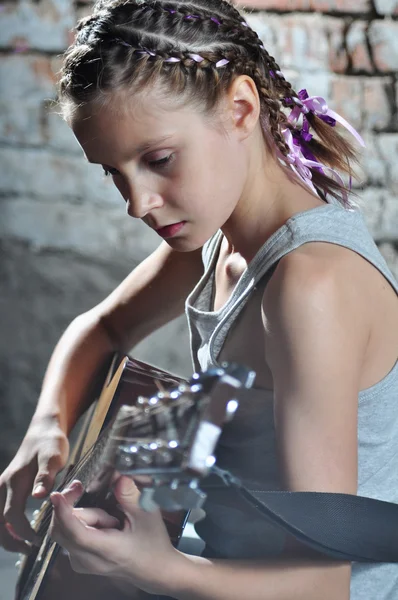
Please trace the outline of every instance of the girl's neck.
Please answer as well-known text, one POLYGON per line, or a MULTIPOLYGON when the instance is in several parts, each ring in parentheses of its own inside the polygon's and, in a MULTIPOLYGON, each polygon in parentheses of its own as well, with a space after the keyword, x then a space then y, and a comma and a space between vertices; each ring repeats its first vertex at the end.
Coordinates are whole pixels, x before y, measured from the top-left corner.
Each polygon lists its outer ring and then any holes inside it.
POLYGON ((249 263, 269 237, 276 231, 291 217, 295 214, 325 204, 323 200, 288 176, 283 168, 277 162, 268 160, 264 168, 256 168, 257 177, 249 176, 246 180, 250 183, 244 190, 238 203, 231 216, 221 229, 228 243, 228 254, 238 253, 249 263))

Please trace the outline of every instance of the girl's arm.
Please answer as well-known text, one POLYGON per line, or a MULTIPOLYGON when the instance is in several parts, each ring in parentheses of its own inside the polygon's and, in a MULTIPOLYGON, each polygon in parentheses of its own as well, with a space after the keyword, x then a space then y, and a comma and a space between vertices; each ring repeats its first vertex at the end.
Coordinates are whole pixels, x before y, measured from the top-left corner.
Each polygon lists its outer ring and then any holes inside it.
POLYGON ((182 568, 179 578, 170 589, 173 598, 180 600, 243 600, 302 600, 350 600, 350 568, 346 563, 329 561, 320 559, 316 561, 304 560, 289 561, 285 560, 251 561, 243 562, 223 560, 210 560, 195 556, 183 555, 186 563, 182 568))
POLYGON ((66 465, 69 447, 67 437, 79 417, 87 406, 87 391, 97 372, 114 351, 126 352, 146 336, 183 312, 185 298, 203 272, 200 250, 189 253, 177 253, 164 242, 148 257, 102 303, 74 320, 59 340, 49 363, 37 407, 17 454, 0 477, 0 545, 11 551, 30 551, 24 541, 16 540, 3 523, 8 523, 22 540, 33 541, 37 538, 24 513, 27 497, 31 494, 38 498, 43 498, 51 491, 56 474, 66 465))
POLYGON ((68 434, 80 415, 86 407, 84 403, 85 393, 97 370, 113 352, 118 351, 126 353, 148 335, 166 323, 183 313, 185 299, 203 272, 200 250, 187 253, 180 253, 173 250, 164 242, 145 260, 135 268, 129 276, 101 303, 89 311, 76 318, 67 329, 59 341, 53 353, 46 372, 41 393, 34 418, 52 418, 58 421, 63 431, 68 434))
MULTIPOLYGON (((266 358, 272 372, 275 392, 275 423, 278 461, 283 489, 294 491, 312 491, 357 493, 357 409, 360 373, 370 331, 358 288, 346 274, 344 267, 333 259, 321 260, 310 249, 300 253, 293 253, 282 259, 268 285, 263 300, 263 316, 266 358)), ((248 561, 245 566, 233 561, 210 560, 185 556, 187 568, 181 571, 181 579, 171 586, 170 595, 182 600, 312 600, 348 600, 350 595, 351 564, 326 559, 319 554, 317 559, 279 559, 256 564, 248 561)))

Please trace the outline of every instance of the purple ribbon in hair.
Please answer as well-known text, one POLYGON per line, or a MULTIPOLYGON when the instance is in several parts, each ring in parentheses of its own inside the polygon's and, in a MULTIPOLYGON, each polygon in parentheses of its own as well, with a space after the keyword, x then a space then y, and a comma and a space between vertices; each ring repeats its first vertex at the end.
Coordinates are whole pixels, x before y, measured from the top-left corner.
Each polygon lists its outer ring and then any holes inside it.
MULTIPOLYGON (((294 145, 300 147, 301 152, 305 158, 309 160, 314 162, 318 162, 315 156, 308 147, 307 144, 312 140, 313 136, 309 131, 310 127, 309 123, 306 119, 300 132, 293 132, 292 135, 294 145)), ((322 173, 324 173, 320 165, 317 169, 322 173)))
POLYGON ((309 97, 307 90, 303 89, 298 93, 298 99, 296 98, 287 99, 288 101, 292 101, 296 104, 287 120, 294 125, 296 126, 301 113, 304 115, 304 125, 307 121, 305 115, 310 112, 316 115, 329 125, 334 127, 337 121, 342 125, 354 136, 361 146, 365 147, 365 143, 363 139, 357 131, 340 115, 329 108, 324 98, 317 96, 309 97))
MULTIPOLYGON (((289 128, 287 128, 281 131, 290 150, 289 154, 283 158, 290 164, 291 167, 314 193, 318 196, 318 193, 312 181, 312 173, 310 169, 314 168, 318 169, 321 173, 325 174, 324 171, 329 172, 338 182, 344 189, 345 185, 342 177, 332 168, 320 163, 312 153, 306 148, 302 144, 301 136, 297 135, 293 136, 289 128)), ((343 189, 343 199, 345 203, 348 203, 348 193, 343 189)))
MULTIPOLYGON (((312 174, 310 169, 316 169, 321 173, 325 175, 325 171, 337 180, 344 189, 345 185, 340 175, 333 169, 319 162, 307 145, 313 137, 310 133, 310 123, 305 116, 310 112, 316 115, 329 125, 334 127, 338 121, 354 136, 361 146, 365 147, 365 142, 358 132, 340 115, 329 108, 324 98, 317 96, 309 97, 307 90, 303 89, 298 94, 298 98, 286 98, 287 102, 296 104, 288 118, 289 122, 296 127, 301 113, 304 116, 301 130, 293 132, 288 128, 282 131, 285 141, 290 150, 289 154, 285 158, 291 167, 312 190, 317 194, 316 189, 312 181, 312 174)), ((343 201, 348 204, 348 197, 347 192, 343 189, 343 201)))

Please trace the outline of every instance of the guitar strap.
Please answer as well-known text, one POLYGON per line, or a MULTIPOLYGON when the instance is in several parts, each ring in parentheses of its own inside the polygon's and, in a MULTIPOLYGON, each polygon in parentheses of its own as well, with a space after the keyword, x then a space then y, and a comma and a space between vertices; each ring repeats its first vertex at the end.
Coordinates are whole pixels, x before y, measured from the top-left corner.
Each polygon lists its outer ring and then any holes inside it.
POLYGON ((226 485, 234 487, 240 495, 270 521, 294 536, 300 541, 318 551, 336 559, 344 561, 398 563, 398 504, 350 494, 317 492, 261 491, 251 491, 243 485, 241 481, 229 472, 214 465, 210 472, 220 477, 226 485))

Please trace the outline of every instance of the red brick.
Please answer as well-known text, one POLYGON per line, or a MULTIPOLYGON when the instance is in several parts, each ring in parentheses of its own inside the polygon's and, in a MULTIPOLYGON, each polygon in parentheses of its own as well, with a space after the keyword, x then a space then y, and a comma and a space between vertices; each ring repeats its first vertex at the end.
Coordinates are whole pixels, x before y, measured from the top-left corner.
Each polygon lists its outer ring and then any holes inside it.
POLYGON ((365 129, 379 130, 387 128, 391 121, 392 116, 390 104, 388 100, 387 89, 393 85, 390 77, 375 77, 371 78, 364 78, 363 106, 364 124, 365 129))
POLYGON ((48 0, 40 2, 26 0, 22 2, 9 2, 5 4, 1 12, 1 40, 2 46, 14 48, 18 52, 32 48, 36 50, 43 50, 55 52, 64 50, 68 40, 68 31, 73 27, 75 20, 74 10, 72 2, 66 2, 62 0, 48 0))
POLYGON ((275 57, 276 61, 279 62, 280 58, 280 46, 279 42, 280 38, 279 34, 280 26, 280 15, 272 15, 263 13, 254 13, 246 15, 246 20, 250 27, 256 31, 263 43, 269 54, 275 57))
POLYGON ((371 8, 371 0, 311 0, 311 9, 322 12, 331 12, 354 13, 354 14, 368 12, 371 8))
POLYGON ((374 0, 375 7, 378 14, 383 15, 398 15, 398 0, 374 0))
POLYGON ((299 72, 327 72, 331 70, 338 73, 344 73, 348 65, 348 58, 345 50, 344 39, 344 21, 340 18, 322 16, 317 14, 290 14, 278 16, 263 13, 248 15, 248 22, 258 33, 267 49, 276 57, 282 69, 293 69, 299 72))
POLYGON ((41 56, 34 56, 31 60, 31 68, 34 72, 35 76, 41 80, 47 80, 55 85, 56 79, 55 75, 52 69, 52 65, 51 61, 47 57, 41 56))
POLYGON ((363 78, 359 77, 335 76, 331 82, 331 108, 342 116, 355 128, 361 130, 363 122, 362 114, 363 92, 363 78))
POLYGON ((345 49, 344 42, 345 33, 344 30, 345 25, 343 20, 329 17, 324 19, 323 20, 325 34, 328 40, 329 54, 329 58, 327 68, 336 73, 344 73, 348 66, 348 57, 345 49))
POLYGON ((355 14, 368 12, 371 8, 371 0, 237 0, 237 5, 242 5, 249 8, 252 7, 266 10, 291 11, 312 10, 318 12, 339 12, 351 14, 355 14))
POLYGON ((238 0, 237 4, 249 7, 253 7, 262 9, 267 10, 277 10, 283 12, 301 10, 311 10, 311 0, 252 0, 246 1, 242 0, 238 0))
POLYGON ((297 69, 299 71, 309 71, 324 70, 328 68, 329 56, 329 46, 327 37, 325 31, 324 22, 321 15, 288 15, 279 17, 278 41, 279 47, 280 62, 282 69, 287 68, 297 69), (316 29, 317 35, 312 35, 316 29))
POLYGON ((381 155, 379 147, 380 138, 383 134, 367 131, 362 131, 361 134, 367 147, 363 148, 355 145, 360 158, 359 162, 359 166, 355 166, 356 172, 358 172, 359 180, 356 184, 370 186, 368 185, 385 186, 387 179, 387 174, 388 168, 386 160, 381 155))
POLYGON ((396 167, 396 162, 398 154, 398 134, 394 133, 382 133, 377 135, 379 149, 379 153, 387 171, 387 176, 386 178, 391 189, 394 190, 398 189, 398 171, 396 167))
POLYGON ((378 70, 384 72, 396 71, 398 63, 398 46, 397 42, 398 34, 398 23, 388 19, 383 21, 374 21, 370 26, 368 34, 373 52, 374 62, 378 70))
POLYGON ((41 128, 42 106, 44 99, 54 97, 54 77, 51 67, 51 60, 45 56, 16 54, 10 54, 1 56, 0 63, 0 81, 7 81, 7 96, 1 111, 0 122, 0 137, 3 142, 25 144, 41 144, 44 140, 41 128))
POLYGON ((352 63, 352 67, 354 71, 360 71, 373 72, 374 70, 368 48, 366 36, 368 24, 366 21, 353 21, 353 22, 347 33, 346 38, 348 55, 350 56, 352 63))

